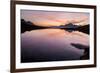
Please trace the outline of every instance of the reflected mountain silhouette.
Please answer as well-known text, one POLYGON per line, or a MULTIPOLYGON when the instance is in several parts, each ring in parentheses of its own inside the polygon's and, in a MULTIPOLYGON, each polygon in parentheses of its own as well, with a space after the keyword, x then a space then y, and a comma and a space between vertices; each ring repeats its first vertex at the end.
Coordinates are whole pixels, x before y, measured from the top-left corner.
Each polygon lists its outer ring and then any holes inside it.
POLYGON ((25 33, 23 32, 28 31, 40 29, 52 28, 59 29, 63 29, 70 32, 75 31, 79 31, 84 33, 89 34, 89 26, 90 28, 89 24, 84 26, 73 25, 72 23, 67 24, 59 26, 54 26, 46 27, 38 26, 33 23, 29 21, 25 21, 24 19, 21 19, 21 33, 25 33))

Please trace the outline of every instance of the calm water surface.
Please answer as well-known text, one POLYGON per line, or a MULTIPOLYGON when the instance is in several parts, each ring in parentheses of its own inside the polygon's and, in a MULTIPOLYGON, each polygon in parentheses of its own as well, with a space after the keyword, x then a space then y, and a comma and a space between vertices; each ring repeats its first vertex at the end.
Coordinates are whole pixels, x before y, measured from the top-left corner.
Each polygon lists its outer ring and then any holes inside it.
POLYGON ((79 60, 82 55, 84 54, 84 50, 79 49, 71 45, 71 43, 77 44, 78 43, 84 45, 89 46, 89 35, 78 31, 71 31, 73 32, 66 31, 62 29, 41 29, 37 30, 27 31, 21 34, 21 49, 22 47, 21 52, 21 62, 38 62, 51 61, 55 61, 70 60, 79 60))

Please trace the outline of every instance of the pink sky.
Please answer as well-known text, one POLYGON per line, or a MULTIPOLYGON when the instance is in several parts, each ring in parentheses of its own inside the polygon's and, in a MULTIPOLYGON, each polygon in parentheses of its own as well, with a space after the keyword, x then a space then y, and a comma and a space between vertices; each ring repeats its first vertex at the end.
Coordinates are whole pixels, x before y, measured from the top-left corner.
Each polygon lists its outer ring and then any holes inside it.
POLYGON ((35 25, 42 26, 57 26, 64 25, 70 23, 72 23, 76 25, 84 25, 89 24, 89 13, 84 13, 76 12, 78 13, 74 12, 66 12, 56 11, 58 12, 54 11, 43 11, 29 10, 21 10, 21 18, 25 19, 26 21, 30 21, 34 23, 35 25))

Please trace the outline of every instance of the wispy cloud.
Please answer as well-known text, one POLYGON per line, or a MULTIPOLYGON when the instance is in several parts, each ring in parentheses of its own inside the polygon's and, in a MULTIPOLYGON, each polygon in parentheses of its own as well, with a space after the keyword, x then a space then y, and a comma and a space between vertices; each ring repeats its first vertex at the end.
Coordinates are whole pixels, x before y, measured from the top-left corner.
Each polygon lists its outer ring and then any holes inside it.
POLYGON ((76 24, 86 22, 84 24, 80 24, 82 25, 89 24, 89 13, 82 13, 68 12, 62 12, 58 11, 60 12, 48 11, 42 11, 28 10, 21 10, 21 18, 26 19, 24 20, 30 21, 34 23, 39 26, 55 26, 64 25, 70 23, 76 24))

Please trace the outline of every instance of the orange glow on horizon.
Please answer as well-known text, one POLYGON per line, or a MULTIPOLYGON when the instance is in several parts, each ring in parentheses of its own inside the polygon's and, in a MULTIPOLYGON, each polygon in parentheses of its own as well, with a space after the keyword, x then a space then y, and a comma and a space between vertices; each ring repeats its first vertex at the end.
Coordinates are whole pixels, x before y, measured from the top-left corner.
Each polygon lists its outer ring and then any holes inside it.
POLYGON ((57 26, 64 25, 69 23, 73 23, 75 25, 85 25, 89 24, 89 13, 81 13, 67 12, 61 12, 47 11, 40 11, 32 10, 30 11, 26 10, 22 10, 21 13, 21 18, 25 19, 26 21, 30 21, 34 23, 35 25, 40 26, 57 26))

